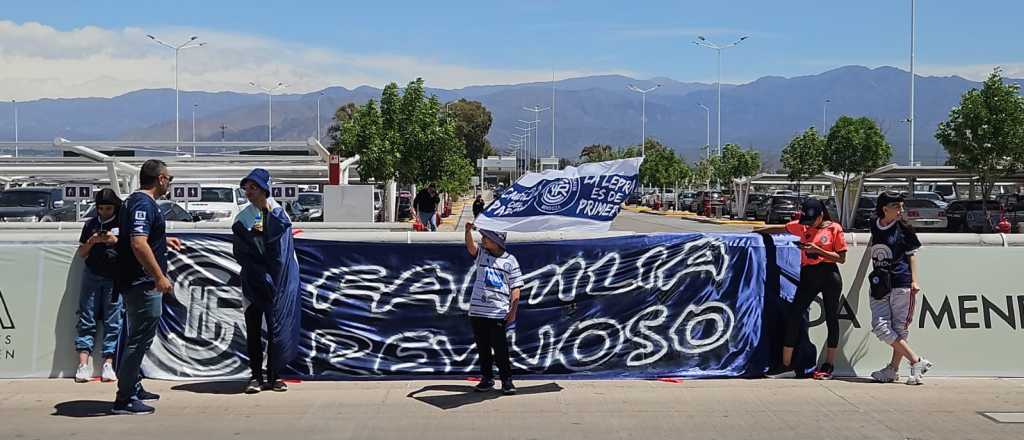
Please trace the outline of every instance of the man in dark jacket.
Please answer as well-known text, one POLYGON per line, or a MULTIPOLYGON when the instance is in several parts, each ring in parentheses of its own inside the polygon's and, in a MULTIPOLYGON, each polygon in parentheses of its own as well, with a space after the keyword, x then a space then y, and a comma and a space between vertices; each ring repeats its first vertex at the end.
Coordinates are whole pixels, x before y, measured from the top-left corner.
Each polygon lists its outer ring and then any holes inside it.
POLYGON ((474 218, 478 217, 485 209, 485 204, 482 195, 477 195, 472 207, 473 214, 474 218))
POLYGON ((439 196, 433 184, 432 184, 418 192, 413 202, 413 207, 421 223, 431 231, 437 231, 437 226, 436 217, 437 207, 440 202, 439 196))

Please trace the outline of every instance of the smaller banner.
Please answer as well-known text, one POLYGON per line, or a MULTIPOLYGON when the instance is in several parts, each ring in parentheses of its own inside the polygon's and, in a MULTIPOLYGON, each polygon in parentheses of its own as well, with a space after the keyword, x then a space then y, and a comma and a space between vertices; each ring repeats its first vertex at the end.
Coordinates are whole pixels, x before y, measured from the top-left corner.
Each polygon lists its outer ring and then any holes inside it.
POLYGON ((636 186, 638 170, 644 158, 625 159, 589 164, 541 173, 529 173, 518 180, 483 212, 475 221, 476 227, 497 231, 516 232, 566 231, 604 232, 609 230, 612 223, 626 199, 636 186))

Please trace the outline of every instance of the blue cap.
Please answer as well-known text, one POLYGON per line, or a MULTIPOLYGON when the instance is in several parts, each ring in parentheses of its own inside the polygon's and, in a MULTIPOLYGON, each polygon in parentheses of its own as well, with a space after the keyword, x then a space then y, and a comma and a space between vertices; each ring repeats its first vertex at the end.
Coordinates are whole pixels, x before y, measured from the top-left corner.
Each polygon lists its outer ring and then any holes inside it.
POLYGON ((271 178, 270 174, 267 170, 260 168, 255 168, 244 178, 240 181, 240 187, 244 187, 246 181, 251 181, 266 192, 269 196, 270 192, 270 186, 271 178))

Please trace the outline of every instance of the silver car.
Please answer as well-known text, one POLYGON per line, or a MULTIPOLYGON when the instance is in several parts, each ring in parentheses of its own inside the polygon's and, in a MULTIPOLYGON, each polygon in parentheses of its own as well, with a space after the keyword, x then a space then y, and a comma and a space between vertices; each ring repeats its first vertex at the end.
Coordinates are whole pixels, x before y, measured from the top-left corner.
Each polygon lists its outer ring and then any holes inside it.
POLYGON ((944 207, 941 207, 934 199, 908 199, 904 201, 904 215, 908 222, 916 229, 926 230, 929 229, 946 229, 948 225, 948 221, 944 207))

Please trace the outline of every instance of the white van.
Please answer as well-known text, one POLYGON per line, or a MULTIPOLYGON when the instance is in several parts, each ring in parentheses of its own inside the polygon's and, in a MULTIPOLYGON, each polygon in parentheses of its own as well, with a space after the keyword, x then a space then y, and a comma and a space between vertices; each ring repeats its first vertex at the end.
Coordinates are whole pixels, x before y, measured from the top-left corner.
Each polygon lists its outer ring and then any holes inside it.
POLYGON ((203 185, 201 189, 201 200, 197 202, 191 202, 187 203, 187 209, 201 221, 233 221, 234 218, 248 202, 240 188, 226 185, 203 185))

